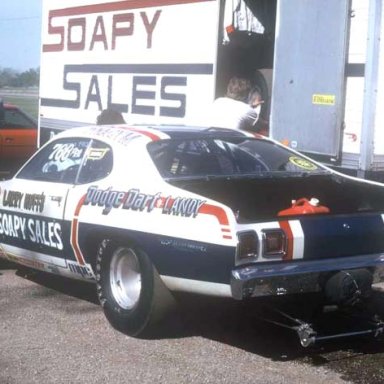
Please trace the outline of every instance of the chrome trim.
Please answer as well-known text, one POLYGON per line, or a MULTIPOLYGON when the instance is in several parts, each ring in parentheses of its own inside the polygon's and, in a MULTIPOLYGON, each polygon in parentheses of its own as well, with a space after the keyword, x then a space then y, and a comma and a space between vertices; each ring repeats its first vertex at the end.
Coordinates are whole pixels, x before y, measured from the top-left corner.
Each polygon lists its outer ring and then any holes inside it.
POLYGON ((300 261, 269 262, 267 263, 256 263, 234 269, 231 274, 231 285, 232 297, 240 300, 249 297, 274 296, 287 294, 317 292, 321 291, 319 280, 321 275, 328 272, 361 268, 369 268, 373 270, 373 283, 384 281, 384 253, 379 254, 363 255, 358 256, 318 260, 300 261))

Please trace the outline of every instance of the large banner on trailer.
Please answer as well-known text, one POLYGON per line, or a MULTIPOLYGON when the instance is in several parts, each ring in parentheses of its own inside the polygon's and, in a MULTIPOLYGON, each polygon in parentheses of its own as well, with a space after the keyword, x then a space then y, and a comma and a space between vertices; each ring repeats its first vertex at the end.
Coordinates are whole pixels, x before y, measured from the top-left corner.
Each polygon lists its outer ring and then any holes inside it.
POLYGON ((50 121, 47 126, 54 127, 57 123, 57 128, 85 123, 94 123, 101 110, 111 108, 120 111, 128 123, 176 123, 192 121, 198 117, 200 108, 214 99, 215 66, 217 50, 218 12, 218 2, 210 0, 150 0, 100 1, 78 0, 43 0, 42 51, 40 94, 41 98, 40 107, 41 126, 50 121))

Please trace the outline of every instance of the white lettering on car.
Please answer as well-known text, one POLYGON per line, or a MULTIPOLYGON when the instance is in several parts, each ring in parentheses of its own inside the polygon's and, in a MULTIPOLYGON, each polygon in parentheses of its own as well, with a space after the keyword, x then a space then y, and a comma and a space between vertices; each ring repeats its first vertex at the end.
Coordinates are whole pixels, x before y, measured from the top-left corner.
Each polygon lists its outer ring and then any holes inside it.
POLYGON ((61 224, 57 222, 42 220, 44 219, 27 218, 14 214, 0 213, 0 235, 4 235, 8 237, 43 245, 60 250, 63 250, 63 243, 61 237, 61 224))
POLYGON ((29 218, 28 221, 28 232, 29 240, 34 243, 44 245, 61 250, 63 249, 63 245, 61 237, 61 227, 60 223, 56 222, 48 222, 41 220, 29 218))

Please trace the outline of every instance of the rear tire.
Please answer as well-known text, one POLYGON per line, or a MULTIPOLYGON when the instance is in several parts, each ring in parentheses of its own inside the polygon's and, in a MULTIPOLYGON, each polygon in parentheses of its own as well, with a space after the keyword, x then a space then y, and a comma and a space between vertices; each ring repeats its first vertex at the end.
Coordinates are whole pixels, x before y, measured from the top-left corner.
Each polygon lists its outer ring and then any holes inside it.
POLYGON ((107 318, 114 328, 128 335, 138 337, 149 337, 155 332, 157 323, 163 319, 173 303, 173 297, 164 285, 149 258, 143 251, 129 243, 124 243, 106 238, 100 245, 97 253, 96 268, 96 277, 98 297, 107 318))

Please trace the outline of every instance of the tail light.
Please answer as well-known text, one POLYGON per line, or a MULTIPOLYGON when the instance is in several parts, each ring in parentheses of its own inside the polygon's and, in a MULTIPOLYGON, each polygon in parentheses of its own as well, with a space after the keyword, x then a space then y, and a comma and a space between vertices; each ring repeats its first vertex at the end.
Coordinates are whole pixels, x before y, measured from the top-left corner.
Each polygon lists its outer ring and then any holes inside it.
POLYGON ((250 261, 250 259, 258 257, 259 240, 257 235, 255 231, 246 231, 237 233, 238 241, 237 253, 237 257, 239 261, 250 261))
POLYGON ((262 240, 263 244, 263 257, 279 256, 281 257, 285 255, 287 250, 287 241, 285 233, 280 229, 265 229, 262 236, 263 236, 262 240))

